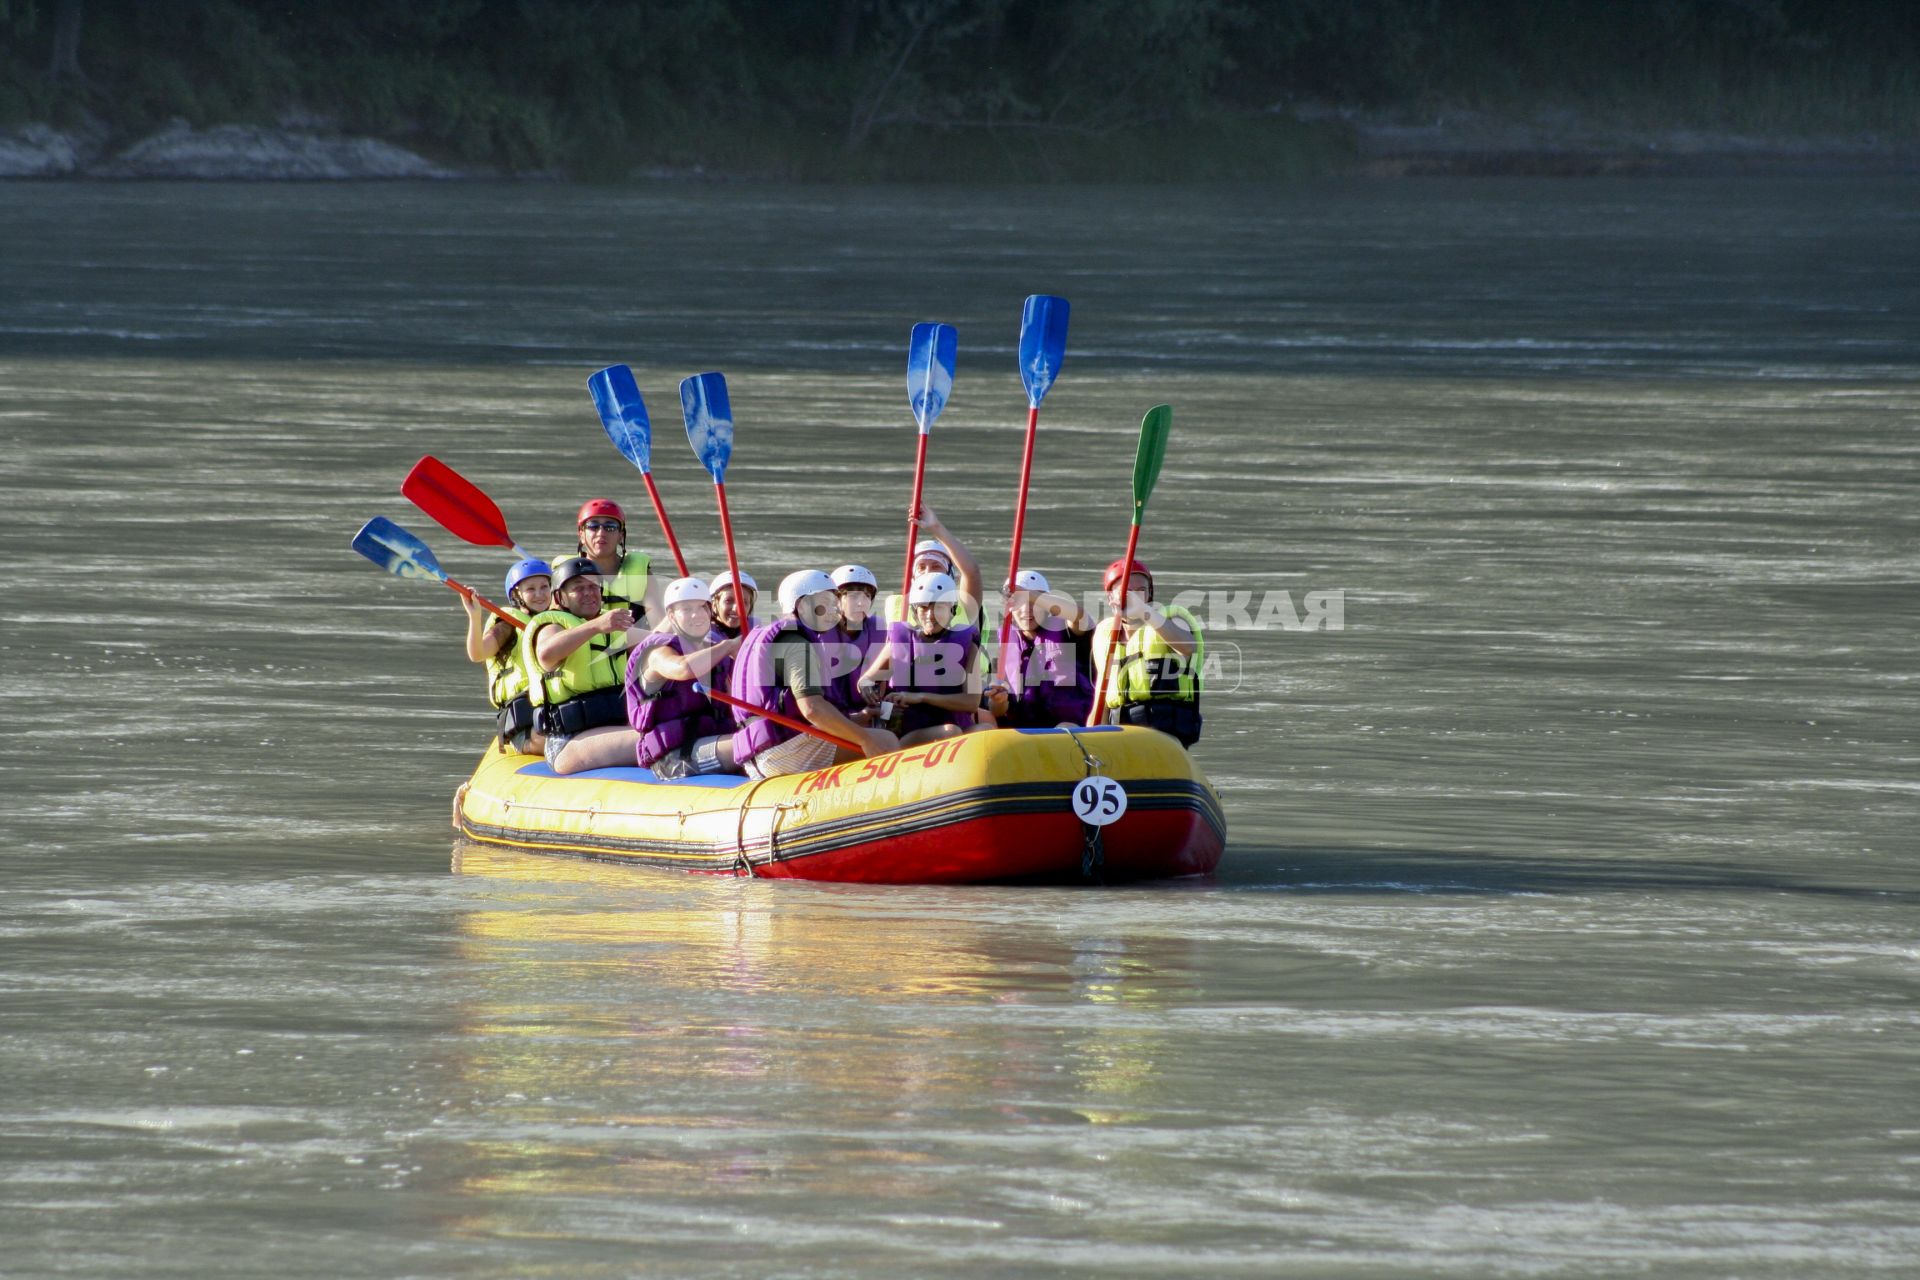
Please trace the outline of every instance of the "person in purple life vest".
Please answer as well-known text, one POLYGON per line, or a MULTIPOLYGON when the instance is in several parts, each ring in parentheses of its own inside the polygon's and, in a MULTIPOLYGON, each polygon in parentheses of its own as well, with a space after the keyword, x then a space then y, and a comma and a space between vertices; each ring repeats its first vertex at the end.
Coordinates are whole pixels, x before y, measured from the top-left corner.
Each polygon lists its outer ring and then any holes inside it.
POLYGON ((1022 728, 1049 728, 1062 725, 1084 726, 1094 697, 1087 648, 1093 623, 1069 597, 1053 594, 1046 578, 1035 570, 1021 570, 1008 603, 1013 623, 1000 656, 999 673, 986 689, 988 705, 1002 726, 1022 728))
POLYGON ((840 620, 838 624, 836 666, 845 665, 832 686, 830 695, 837 706, 858 724, 872 724, 874 712, 859 692, 860 677, 878 649, 884 646, 887 627, 872 613, 878 592, 878 582, 872 571, 862 565, 848 564, 835 569, 830 576, 834 584, 839 605, 840 620))
MULTIPOLYGON (((707 639, 715 643, 727 639, 744 640, 747 632, 752 628, 752 612, 757 595, 757 584, 749 574, 741 573, 741 590, 736 592, 730 571, 724 570, 709 579, 713 623, 707 639)), ((729 690, 735 657, 731 652, 714 669, 709 683, 714 689, 729 690)))
POLYGON ((993 716, 982 707, 983 680, 979 668, 980 634, 975 626, 952 626, 960 587, 948 573, 933 573, 914 580, 907 598, 913 621, 890 623, 886 643, 861 677, 861 693, 870 704, 891 703, 902 711, 898 727, 903 746, 919 745, 973 730, 996 728, 993 716))
POLYGON ((646 636, 628 664, 625 691, 628 721, 637 734, 636 762, 666 782, 693 775, 741 772, 734 766, 731 717, 708 698, 701 684, 741 646, 738 638, 711 641, 712 621, 708 584, 690 576, 670 583, 664 592, 664 625, 646 636))
POLYGON ((735 659, 730 692, 735 699, 806 722, 826 733, 861 746, 857 754, 834 748, 833 744, 735 708, 734 758, 756 779, 805 772, 848 760, 885 754, 901 745, 892 732, 855 723, 829 698, 831 645, 839 620, 837 596, 831 578, 815 569, 791 573, 778 587, 779 617, 750 631, 735 659))

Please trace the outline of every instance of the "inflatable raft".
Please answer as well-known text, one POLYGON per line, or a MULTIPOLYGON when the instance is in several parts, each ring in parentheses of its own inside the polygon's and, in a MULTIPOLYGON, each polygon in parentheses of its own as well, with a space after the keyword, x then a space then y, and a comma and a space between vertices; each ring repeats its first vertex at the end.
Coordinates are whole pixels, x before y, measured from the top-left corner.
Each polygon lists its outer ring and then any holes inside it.
POLYGON ((700 873, 874 883, 967 883, 1024 880, 1131 880, 1203 874, 1214 870, 1224 850, 1225 824, 1218 796, 1179 743, 1158 731, 1130 726, 1083 729, 994 730, 802 774, 764 780, 709 775, 664 783, 642 768, 609 768, 560 777, 539 757, 502 752, 496 742, 455 797, 455 826, 468 838, 485 843, 700 873))

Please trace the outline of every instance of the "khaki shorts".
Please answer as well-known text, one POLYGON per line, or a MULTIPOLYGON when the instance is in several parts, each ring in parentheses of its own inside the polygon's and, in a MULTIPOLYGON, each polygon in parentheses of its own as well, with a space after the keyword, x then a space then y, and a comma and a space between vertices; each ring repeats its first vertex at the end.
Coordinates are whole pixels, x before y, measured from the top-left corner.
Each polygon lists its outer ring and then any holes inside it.
POLYGON ((748 774, 756 778, 763 778, 808 772, 832 764, 839 752, 834 745, 806 734, 798 734, 793 738, 758 753, 744 765, 748 774))

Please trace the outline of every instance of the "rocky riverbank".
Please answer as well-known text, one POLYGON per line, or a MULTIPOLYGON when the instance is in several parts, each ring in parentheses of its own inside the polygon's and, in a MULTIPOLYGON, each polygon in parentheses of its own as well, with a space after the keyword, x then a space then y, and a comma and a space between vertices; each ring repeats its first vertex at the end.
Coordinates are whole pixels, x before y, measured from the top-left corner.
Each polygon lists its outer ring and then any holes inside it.
POLYGON ((225 125, 199 130, 177 119, 157 131, 125 147, 113 147, 102 129, 58 130, 38 123, 0 132, 0 177, 34 178, 273 180, 437 179, 494 175, 451 170, 390 142, 312 129, 225 125))
MULTIPOLYGON (((1351 143, 1347 161, 1333 167, 1373 177, 1524 175, 1545 176, 1859 172, 1920 173, 1920 142, 1871 136, 1784 137, 1687 130, 1630 129, 1597 124, 1564 112, 1517 121, 1458 110, 1414 119, 1311 104, 1288 107, 1288 113, 1304 124, 1343 131, 1351 143)), ((386 140, 338 133, 319 121, 283 122, 282 126, 222 125, 200 130, 179 119, 128 145, 117 145, 99 127, 62 130, 36 123, 0 131, 0 178, 51 178, 294 181, 490 178, 502 176, 489 168, 450 168, 386 140)), ((649 168, 633 176, 724 179, 732 174, 701 169, 667 171, 649 168)))

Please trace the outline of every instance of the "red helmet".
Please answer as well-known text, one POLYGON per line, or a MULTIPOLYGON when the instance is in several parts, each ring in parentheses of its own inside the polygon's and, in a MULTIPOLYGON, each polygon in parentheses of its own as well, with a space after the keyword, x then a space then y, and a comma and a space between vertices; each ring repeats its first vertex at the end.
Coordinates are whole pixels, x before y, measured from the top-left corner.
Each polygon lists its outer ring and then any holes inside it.
POLYGON ((1153 581, 1151 571, 1141 562, 1136 559, 1130 562, 1124 558, 1113 561, 1106 569, 1103 581, 1103 588, 1109 591, 1125 577, 1137 572, 1147 577, 1147 593, 1149 600, 1153 593, 1153 581))
POLYGON ((619 521, 624 532, 624 511, 616 502, 606 499, 592 499, 583 504, 579 511, 576 522, 577 528, 593 517, 609 517, 619 521))

